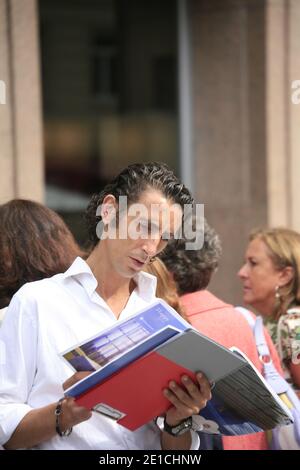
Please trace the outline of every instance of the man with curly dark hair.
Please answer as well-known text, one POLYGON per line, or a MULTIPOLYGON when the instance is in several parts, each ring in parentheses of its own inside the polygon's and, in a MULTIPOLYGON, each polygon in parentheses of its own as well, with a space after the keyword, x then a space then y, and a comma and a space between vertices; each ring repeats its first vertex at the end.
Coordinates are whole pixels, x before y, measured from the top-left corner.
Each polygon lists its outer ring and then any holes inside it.
POLYGON ((184 376, 180 385, 173 381, 162 393, 171 403, 165 417, 165 427, 162 431, 154 423, 150 423, 132 433, 104 416, 77 405, 71 397, 59 401, 64 389, 78 381, 85 373, 77 373, 70 377, 69 370, 59 357, 60 353, 92 336, 98 332, 144 308, 155 299, 155 277, 142 272, 143 267, 160 252, 182 227, 184 205, 193 203, 190 193, 166 165, 159 163, 133 164, 123 170, 103 191, 92 198, 86 213, 92 250, 86 261, 79 257, 66 272, 48 279, 24 285, 13 298, 0 334, 6 346, 7 363, 3 371, 3 380, 0 391, 0 444, 4 444, 6 448, 77 449, 198 449, 199 441, 197 434, 191 431, 174 436, 171 429, 191 422, 190 416, 199 413, 211 396, 209 383, 203 375, 199 373, 195 382, 184 376))

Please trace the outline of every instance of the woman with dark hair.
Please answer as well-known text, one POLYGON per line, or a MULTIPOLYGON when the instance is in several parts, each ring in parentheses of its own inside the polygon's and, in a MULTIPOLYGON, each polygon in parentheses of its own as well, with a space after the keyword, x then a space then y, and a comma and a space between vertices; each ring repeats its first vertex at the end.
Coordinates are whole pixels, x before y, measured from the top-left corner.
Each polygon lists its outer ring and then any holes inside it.
POLYGON ((0 309, 7 307, 12 297, 19 289, 25 283, 50 277, 57 273, 64 272, 72 263, 76 257, 82 255, 81 251, 63 220, 55 212, 39 203, 28 200, 16 199, 0 206, 0 309))

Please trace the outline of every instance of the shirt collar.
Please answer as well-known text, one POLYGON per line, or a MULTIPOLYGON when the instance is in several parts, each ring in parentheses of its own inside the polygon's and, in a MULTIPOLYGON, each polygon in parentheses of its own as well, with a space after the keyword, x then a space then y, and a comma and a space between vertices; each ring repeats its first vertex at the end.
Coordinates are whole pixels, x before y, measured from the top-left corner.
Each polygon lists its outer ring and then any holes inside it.
POLYGON ((157 278, 153 275, 142 271, 138 273, 133 278, 137 285, 137 290, 139 294, 144 300, 149 301, 153 300, 154 297, 156 297, 157 278))
MULTIPOLYGON (((90 297, 97 288, 98 283, 92 271, 89 266, 81 257, 77 257, 70 267, 63 275, 65 279, 72 277, 76 278, 83 286, 86 290, 90 297)), ((156 277, 148 273, 142 271, 138 273, 133 278, 137 285, 136 292, 137 290, 138 295, 146 301, 151 301, 155 297, 157 281, 156 277)))
POLYGON ((94 277, 92 272, 89 266, 81 257, 77 257, 72 264, 64 274, 63 273, 64 278, 66 278, 74 276, 81 274, 85 274, 85 273, 93 276, 94 277))

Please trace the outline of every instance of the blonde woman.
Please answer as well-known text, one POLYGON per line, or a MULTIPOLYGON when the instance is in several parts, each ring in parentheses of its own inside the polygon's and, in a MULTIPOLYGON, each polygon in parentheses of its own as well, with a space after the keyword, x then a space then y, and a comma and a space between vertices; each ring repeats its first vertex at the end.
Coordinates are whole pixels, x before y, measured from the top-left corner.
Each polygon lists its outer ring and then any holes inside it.
POLYGON ((271 336, 280 356, 286 379, 291 383, 299 394, 300 384, 300 234, 287 228, 264 229, 255 230, 251 235, 245 256, 245 262, 238 274, 243 284, 243 299, 246 304, 256 309, 258 313, 264 317, 271 336))

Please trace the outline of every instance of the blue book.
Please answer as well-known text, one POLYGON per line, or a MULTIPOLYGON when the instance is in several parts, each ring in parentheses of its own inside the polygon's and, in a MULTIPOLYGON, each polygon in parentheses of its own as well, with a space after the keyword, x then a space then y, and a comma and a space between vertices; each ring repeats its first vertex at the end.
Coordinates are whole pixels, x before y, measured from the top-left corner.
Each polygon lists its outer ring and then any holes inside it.
POLYGON ((64 360, 72 367, 74 371, 90 371, 94 373, 79 382, 68 391, 68 395, 75 397, 86 391, 91 387, 101 382, 111 375, 140 357, 164 343, 175 335, 191 327, 190 325, 167 304, 163 301, 159 300, 131 317, 124 320, 66 351, 61 354, 64 360))
POLYGON ((110 362, 105 366, 76 384, 68 391, 68 396, 77 397, 99 383, 103 381, 114 373, 125 367, 137 359, 143 356, 174 336, 180 332, 172 327, 166 327, 149 337, 133 348, 130 349, 125 353, 110 362))

